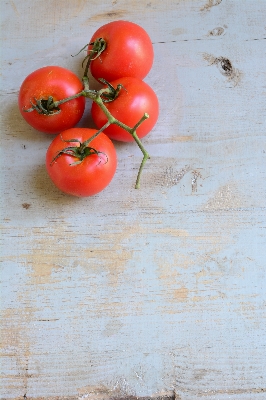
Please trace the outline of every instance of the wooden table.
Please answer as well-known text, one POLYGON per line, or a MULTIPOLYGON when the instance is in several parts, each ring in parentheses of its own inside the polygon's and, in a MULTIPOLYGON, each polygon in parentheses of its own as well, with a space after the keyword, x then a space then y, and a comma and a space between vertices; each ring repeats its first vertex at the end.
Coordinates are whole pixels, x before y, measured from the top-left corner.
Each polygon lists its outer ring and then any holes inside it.
MULTIPOLYGON (((3 265, 2 270, 2 399, 9 399, 102 399, 152 396, 162 392, 172 399, 234 399, 245 400, 266 398, 265 267, 266 263, 265 214, 266 146, 265 136, 266 104, 266 0, 169 0, 165 1, 135 0, 71 0, 2 0, 2 87, 1 91, 2 174, 3 265), (91 198, 78 199, 59 192, 48 178, 44 164, 46 151, 52 136, 40 133, 29 127, 19 114, 17 100, 19 86, 29 73, 45 65, 60 65, 82 74, 81 63, 84 53, 72 58, 89 40, 96 29, 105 23, 118 19, 133 21, 147 30, 154 44, 155 58, 153 69, 145 80, 155 89, 160 102, 160 116, 156 128, 142 141, 152 157, 144 169, 140 190, 133 189, 142 155, 136 145, 116 143, 119 164, 115 178, 105 191, 91 198)), ((93 126, 88 107, 79 126, 93 126)))

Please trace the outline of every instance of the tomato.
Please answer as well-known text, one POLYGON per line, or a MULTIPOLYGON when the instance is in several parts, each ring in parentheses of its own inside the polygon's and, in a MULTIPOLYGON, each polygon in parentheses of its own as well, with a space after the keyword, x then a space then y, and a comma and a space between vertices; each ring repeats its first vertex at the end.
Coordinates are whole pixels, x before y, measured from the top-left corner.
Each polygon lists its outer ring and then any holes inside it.
POLYGON ((57 187, 64 192, 76 196, 82 197, 95 195, 104 189, 111 181, 116 171, 117 163, 116 151, 112 142, 104 133, 101 133, 89 143, 85 149, 85 153, 89 154, 83 160, 71 154, 81 149, 82 144, 95 134, 98 130, 86 128, 72 128, 57 135, 48 148, 46 156, 46 166, 49 176, 57 187))
POLYGON ((35 109, 29 113, 25 111, 32 108, 32 104, 36 104, 36 100, 44 100, 43 105, 51 95, 54 101, 58 101, 78 93, 83 90, 83 84, 73 72, 64 68, 56 66, 47 66, 37 70, 32 73, 25 79, 20 88, 18 100, 20 112, 24 119, 34 128, 40 131, 53 134, 75 126, 82 117, 85 107, 85 99, 83 96, 60 105, 59 107, 61 111, 59 113, 53 112, 53 114, 47 115, 39 114, 35 109))
MULTIPOLYGON (((137 134, 139 138, 142 138, 148 134, 154 126, 157 121, 159 113, 159 104, 157 96, 151 87, 146 83, 136 78, 126 77, 110 82, 115 89, 119 83, 123 85, 117 97, 113 101, 104 103, 106 107, 115 118, 132 128, 133 128, 145 113, 149 113, 149 118, 144 121, 137 129, 137 134)), ((104 133, 112 139, 127 142, 134 141, 133 137, 126 131, 114 123, 104 130, 104 133)), ((96 103, 92 103, 91 114, 94 122, 99 129, 107 122, 107 118, 103 112, 96 103)))
MULTIPOLYGON (((150 38, 145 30, 137 24, 126 21, 114 21, 100 27, 94 34, 91 39, 90 43, 96 42, 94 41, 100 38, 104 39, 106 46, 105 50, 96 58, 91 61, 90 68, 91 73, 95 79, 103 78, 109 81, 128 76, 143 79, 148 73, 152 66, 154 57, 153 46, 150 38)), ((88 49, 88 54, 93 46, 91 44, 88 49)))

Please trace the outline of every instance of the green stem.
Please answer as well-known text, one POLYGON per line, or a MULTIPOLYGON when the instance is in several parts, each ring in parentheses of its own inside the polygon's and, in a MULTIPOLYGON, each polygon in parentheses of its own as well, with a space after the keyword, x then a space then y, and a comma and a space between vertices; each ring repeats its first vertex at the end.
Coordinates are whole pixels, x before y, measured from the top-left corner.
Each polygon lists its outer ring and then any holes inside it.
MULTIPOLYGON (((141 152, 143 152, 143 158, 140 166, 139 169, 136 182, 135 187, 135 189, 139 189, 140 187, 140 179, 142 171, 147 160, 148 159, 151 157, 149 155, 145 150, 141 152)), ((134 135, 133 136, 134 138, 134 135)))
MULTIPOLYGON (((143 155, 143 157, 138 173, 136 182, 135 187, 137 190, 140 186, 140 179, 143 168, 146 162, 150 157, 148 153, 145 149, 141 141, 137 135, 136 130, 149 116, 146 112, 143 116, 137 123, 133 128, 130 127, 118 120, 114 117, 113 116, 106 107, 99 94, 97 92, 97 94, 94 99, 94 101, 101 109, 104 113, 107 118, 108 122, 107 121, 108 126, 111 124, 115 124, 125 130, 130 134, 131 134, 141 151, 143 155)), ((102 131, 107 128, 105 127, 100 130, 102 131)), ((101 132, 97 132, 96 136, 101 132)))
POLYGON ((107 128, 110 124, 110 123, 108 120, 107 123, 98 131, 86 141, 83 144, 85 147, 94 139, 107 128))
POLYGON ((84 90, 74 95, 70 96, 67 98, 57 101, 51 103, 48 108, 48 111, 58 107, 60 105, 74 99, 78 98, 82 96, 85 96, 86 98, 86 91, 84 90))

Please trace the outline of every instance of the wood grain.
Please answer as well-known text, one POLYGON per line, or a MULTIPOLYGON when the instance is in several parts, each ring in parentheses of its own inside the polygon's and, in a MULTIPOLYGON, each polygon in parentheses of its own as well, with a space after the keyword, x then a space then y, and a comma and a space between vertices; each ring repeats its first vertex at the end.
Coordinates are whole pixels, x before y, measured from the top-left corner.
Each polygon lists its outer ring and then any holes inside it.
MULTIPOLYGON (((3 233, 2 294, 2 358, 2 399, 97 399, 158 396, 162 394, 177 399, 260 400, 266 397, 265 263, 266 257, 265 169, 266 161, 265 123, 266 119, 265 75, 266 1, 216 0, 146 1, 134 0, 74 1, 66 0, 28 1, 10 0, 2 2, 2 86, 1 90, 2 182, 1 208, 3 233), (116 19, 135 21, 148 31, 154 44, 155 58, 153 69, 145 80, 155 89, 160 102, 159 121, 144 143, 152 157, 145 167, 140 191, 133 187, 142 154, 134 144, 116 144, 119 162, 117 173, 111 184, 104 192, 91 198, 77 199, 60 193, 49 180, 44 165, 45 153, 52 137, 33 130, 22 120, 17 107, 17 96, 20 84, 30 72, 45 65, 62 65, 81 75, 82 54, 72 58, 90 39, 95 30, 103 24, 116 19)), ((92 126, 88 102, 88 109, 79 126, 92 126)))

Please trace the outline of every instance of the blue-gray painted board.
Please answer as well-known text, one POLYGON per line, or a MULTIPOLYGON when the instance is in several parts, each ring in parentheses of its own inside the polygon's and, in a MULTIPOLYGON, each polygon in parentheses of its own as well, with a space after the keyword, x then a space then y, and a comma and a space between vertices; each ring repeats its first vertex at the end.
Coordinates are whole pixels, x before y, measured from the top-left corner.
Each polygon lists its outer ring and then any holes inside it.
MULTIPOLYGON (((79 398, 100 399, 126 395, 147 396, 163 392, 174 392, 177 399, 263 399, 266 395, 265 275, 266 253, 265 173, 266 161, 265 123, 266 117, 265 65, 266 1, 220 0, 144 1, 122 0, 106 1, 30 1, 2 0, 2 82, 1 86, 2 188, 3 255, 2 278, 2 381, 1 396, 7 399, 63 396, 79 398), (60 193, 49 180, 44 167, 45 153, 52 137, 32 130, 22 119, 17 108, 17 96, 20 85, 29 72, 45 65, 62 65, 81 75, 82 54, 75 58, 71 57, 87 42, 99 26, 116 18, 134 21, 148 30, 154 44, 155 58, 153 69, 145 80, 154 88, 160 100, 160 118, 154 130, 143 141, 152 158, 145 166, 140 190, 133 189, 141 154, 134 144, 116 144, 119 163, 115 178, 104 192, 91 198, 77 199, 60 193), (232 63, 232 72, 228 75, 222 67, 221 56, 232 63)), ((92 124, 88 111, 79 126, 92 124)))

